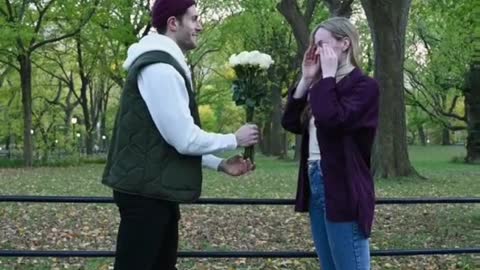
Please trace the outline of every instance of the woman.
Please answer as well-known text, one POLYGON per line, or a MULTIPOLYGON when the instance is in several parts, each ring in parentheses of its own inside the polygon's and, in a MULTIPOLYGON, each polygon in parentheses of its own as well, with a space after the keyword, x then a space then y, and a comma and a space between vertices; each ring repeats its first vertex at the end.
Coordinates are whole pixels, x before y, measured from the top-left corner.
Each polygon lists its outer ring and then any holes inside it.
POLYGON ((319 25, 312 33, 310 46, 305 54, 302 67, 302 77, 296 88, 290 91, 282 122, 285 129, 302 136, 301 155, 296 204, 295 210, 303 212, 309 211, 313 238, 316 250, 320 260, 321 269, 330 270, 349 270, 370 269, 369 239, 373 220, 375 201, 373 177, 370 172, 370 160, 373 142, 378 122, 379 88, 375 80, 363 74, 358 65, 359 49, 359 38, 355 27, 345 18, 330 18, 319 25))

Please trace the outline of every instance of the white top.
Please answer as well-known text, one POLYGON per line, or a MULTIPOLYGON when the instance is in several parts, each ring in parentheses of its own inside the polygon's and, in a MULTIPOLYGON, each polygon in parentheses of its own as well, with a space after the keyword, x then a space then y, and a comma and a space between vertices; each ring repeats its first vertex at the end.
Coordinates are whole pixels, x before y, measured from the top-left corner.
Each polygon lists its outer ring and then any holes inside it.
MULTIPOLYGON (((139 73, 138 82, 139 91, 147 106, 150 114, 158 130, 167 143, 174 147, 180 153, 186 155, 202 156, 202 165, 212 169, 217 169, 222 159, 211 154, 213 153, 228 150, 233 150, 237 148, 237 142, 234 134, 221 134, 206 132, 196 125, 190 113, 189 106, 189 98, 184 79, 171 65, 160 63, 147 66, 139 73)), ((173 40, 166 36, 154 33, 146 36, 129 48, 127 59, 124 64, 124 68, 128 69, 136 58, 142 54, 149 51, 163 51, 168 53, 174 57, 185 70, 188 77, 191 78, 191 73, 186 63, 184 55, 178 46, 173 40)))
POLYGON ((317 138, 316 131, 316 127, 314 123, 314 119, 313 115, 310 119, 309 124, 309 155, 308 159, 309 161, 313 161, 320 160, 321 156, 317 138))

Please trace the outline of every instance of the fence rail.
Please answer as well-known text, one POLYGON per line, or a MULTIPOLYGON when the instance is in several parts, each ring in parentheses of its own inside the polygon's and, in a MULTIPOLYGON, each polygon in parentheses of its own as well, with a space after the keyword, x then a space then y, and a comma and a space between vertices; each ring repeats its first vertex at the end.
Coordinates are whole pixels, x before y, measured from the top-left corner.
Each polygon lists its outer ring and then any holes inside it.
MULTIPOLYGON (((185 258, 314 258, 317 256, 314 252, 292 251, 224 251, 220 252, 212 251, 208 252, 202 251, 180 251, 178 256, 185 258)), ((90 197, 68 196, 30 196, 8 195, 0 195, 0 202, 41 203, 113 203, 112 197, 90 197)), ((114 257, 115 251, 82 251, 60 250, 46 250, 42 251, 32 250, 0 250, 0 257, 114 257)), ((480 254, 480 247, 466 248, 424 249, 412 249, 404 250, 400 249, 382 250, 371 250, 371 256, 404 256, 437 255, 480 254)), ((376 204, 383 205, 390 205, 394 204, 403 205, 426 204, 473 204, 480 203, 480 197, 473 197, 469 198, 389 198, 377 199, 376 204)), ((289 199, 235 199, 213 198, 203 198, 190 204, 239 205, 293 205, 295 200, 289 199)))

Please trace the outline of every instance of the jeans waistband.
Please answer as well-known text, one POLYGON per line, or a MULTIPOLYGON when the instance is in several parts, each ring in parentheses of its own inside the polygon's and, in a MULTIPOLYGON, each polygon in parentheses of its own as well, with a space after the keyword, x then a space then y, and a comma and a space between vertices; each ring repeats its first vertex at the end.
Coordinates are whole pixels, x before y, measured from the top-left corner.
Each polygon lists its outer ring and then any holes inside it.
POLYGON ((320 161, 320 159, 316 160, 309 160, 306 162, 310 165, 311 164, 320 164, 321 159, 320 161))
POLYGON ((320 161, 322 160, 308 160, 307 164, 309 168, 317 166, 320 168, 320 161))

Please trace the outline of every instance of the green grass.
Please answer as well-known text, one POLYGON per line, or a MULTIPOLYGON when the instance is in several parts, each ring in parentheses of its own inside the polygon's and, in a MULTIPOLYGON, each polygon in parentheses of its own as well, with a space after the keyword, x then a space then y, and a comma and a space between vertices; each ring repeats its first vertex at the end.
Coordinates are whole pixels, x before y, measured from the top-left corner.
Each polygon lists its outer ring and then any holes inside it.
MULTIPOLYGON (((465 150, 458 146, 431 146, 429 147, 411 147, 410 152, 410 158, 415 168, 428 179, 423 180, 407 178, 402 178, 390 180, 380 179, 376 180, 376 191, 378 197, 414 197, 437 196, 459 196, 464 197, 480 195, 480 186, 477 181, 480 177, 480 166, 451 162, 453 157, 464 155, 465 150)), ((30 195, 66 195, 89 196, 111 196, 111 191, 100 183, 100 179, 104 164, 82 164, 78 166, 54 167, 41 167, 30 169, 0 169, 0 183, 3 194, 30 195)), ((297 170, 297 162, 280 160, 270 157, 258 156, 257 161, 257 170, 249 175, 238 178, 234 178, 206 169, 202 197, 283 198, 292 198, 295 193, 297 170)))
MULTIPOLYGON (((294 214, 291 206, 270 207, 264 206, 184 206, 183 213, 180 245, 182 250, 310 250, 312 245, 309 233, 308 217, 302 214, 294 214)), ((0 249, 40 249, 109 250, 113 248, 119 217, 113 205, 33 204, 1 203, 0 211, 0 249)), ((418 205, 412 206, 384 205, 378 206, 372 239, 372 249, 413 248, 480 247, 480 209, 478 205, 418 205)), ((392 180, 378 179, 376 183, 377 196, 384 198, 413 197, 469 197, 480 196, 480 166, 450 162, 455 158, 464 155, 465 150, 458 146, 431 146, 427 147, 412 147, 409 152, 413 165, 426 179, 401 178, 392 180)), ((83 164, 78 166, 62 167, 38 167, 31 169, 0 169, 0 193, 10 195, 48 195, 111 196, 111 190, 100 184, 103 164, 83 164)), ((297 173, 297 163, 258 155, 256 171, 244 177, 234 178, 206 170, 202 197, 243 198, 294 198, 297 173)), ((397 258, 373 258, 374 269, 477 269, 475 256, 421 256, 397 258)), ((315 260, 181 260, 180 269, 317 269, 315 260)), ((32 259, 0 258, 0 269, 61 269, 68 265, 72 269, 108 269, 110 259, 32 259)))

